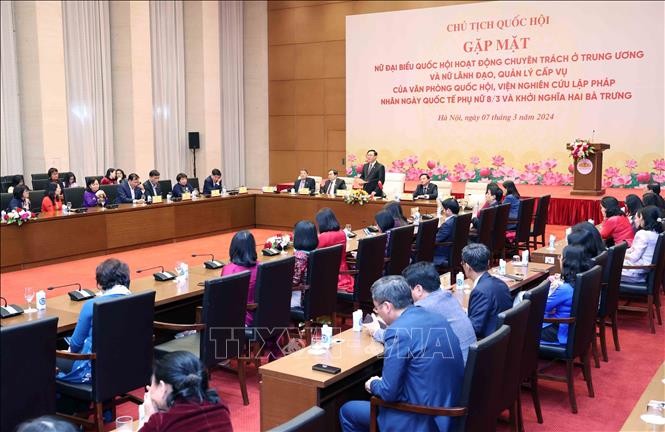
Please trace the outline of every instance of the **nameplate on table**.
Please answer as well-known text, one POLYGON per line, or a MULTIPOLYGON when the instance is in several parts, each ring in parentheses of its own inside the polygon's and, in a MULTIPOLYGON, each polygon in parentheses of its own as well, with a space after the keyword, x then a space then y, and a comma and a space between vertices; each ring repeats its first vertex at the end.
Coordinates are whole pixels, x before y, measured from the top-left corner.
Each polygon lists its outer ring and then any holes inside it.
POLYGON ((400 200, 409 201, 413 201, 414 199, 412 194, 408 193, 401 193, 400 196, 400 200))
POLYGON ((238 193, 241 194, 247 194, 248 192, 247 188, 243 186, 238 188, 238 193))
POLYGON ((154 197, 153 195, 152 202, 155 203, 162 203, 162 196, 160 195, 155 195, 154 197))
POLYGON ((309 195, 310 193, 310 192, 309 188, 301 188, 298 190, 298 194, 301 195, 309 195))
POLYGON ((266 186, 262 187, 262 192, 267 193, 272 193, 276 192, 276 187, 272 186, 266 186))
POLYGON ((346 196, 347 192, 348 191, 343 189, 339 189, 337 190, 336 191, 336 196, 338 197, 342 197, 346 196))
POLYGON ((211 191, 211 196, 214 197, 221 196, 221 191, 218 189, 214 189, 212 190, 211 191))
POLYGON ((182 194, 182 200, 190 200, 191 198, 191 194, 187 192, 182 194))

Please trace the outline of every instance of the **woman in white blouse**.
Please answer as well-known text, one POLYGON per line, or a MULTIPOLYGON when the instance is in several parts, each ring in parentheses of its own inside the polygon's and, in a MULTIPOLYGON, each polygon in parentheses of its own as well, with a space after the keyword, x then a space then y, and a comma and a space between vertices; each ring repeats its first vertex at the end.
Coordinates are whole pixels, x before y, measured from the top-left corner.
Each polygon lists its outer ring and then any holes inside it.
MULTIPOLYGON (((660 209, 654 206, 649 206, 639 209, 635 216, 635 222, 640 228, 635 235, 632 246, 626 252, 624 266, 639 265, 648 265, 652 263, 654 253, 659 233, 663 232, 663 226, 660 217, 660 209)), ((624 282, 645 282, 648 270, 643 269, 623 269, 621 280, 624 282)))

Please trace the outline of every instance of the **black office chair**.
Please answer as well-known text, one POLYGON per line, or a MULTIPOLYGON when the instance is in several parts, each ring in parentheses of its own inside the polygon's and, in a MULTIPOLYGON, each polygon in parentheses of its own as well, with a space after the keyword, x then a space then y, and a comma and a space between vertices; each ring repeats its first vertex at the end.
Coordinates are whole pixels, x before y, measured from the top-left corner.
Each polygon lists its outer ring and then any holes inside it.
POLYGON ((435 241, 439 218, 434 218, 430 220, 424 220, 419 223, 415 245, 413 251, 413 262, 422 262, 420 261, 432 262, 434 257, 435 241))
POLYGON ((390 237, 388 247, 388 256, 389 260, 385 267, 385 275, 401 275, 402 271, 409 265, 411 258, 411 246, 413 245, 415 225, 406 225, 390 230, 390 237))
POLYGON ((551 199, 551 195, 545 195, 539 199, 533 222, 533 227, 530 233, 531 238, 530 243, 534 249, 537 249, 538 245, 545 246, 545 232, 547 223, 549 204, 551 199), (539 236, 541 240, 537 240, 539 236))
POLYGON ((12 193, 0 193, 0 210, 7 210, 9 206, 10 201, 14 198, 12 193))
POLYGON ((104 176, 86 176, 85 179, 85 185, 87 185, 88 181, 93 178, 98 180, 97 181, 101 183, 101 181, 104 176))
POLYGON ((409 412, 423 415, 458 417, 453 422, 451 430, 455 432, 463 432, 492 431, 496 430, 496 418, 495 414, 501 393, 502 377, 509 342, 510 328, 504 325, 487 337, 470 346, 466 364, 463 384, 459 401, 456 407, 431 407, 398 402, 387 402, 373 396, 370 402, 370 431, 375 432, 379 429, 377 423, 379 407, 409 412))
POLYGON ((452 241, 444 242, 435 242, 436 247, 445 246, 449 247, 448 265, 436 267, 440 273, 452 272, 455 275, 458 271, 462 271, 461 261, 462 253, 462 249, 468 244, 468 240, 472 216, 471 212, 455 216, 452 241))
POLYGON ((111 184, 107 185, 100 185, 100 190, 101 190, 105 193, 106 197, 106 203, 115 203, 118 193, 117 191, 119 186, 118 184, 111 184))
POLYGON ((518 214, 517 224, 513 235, 509 233, 506 238, 506 248, 509 254, 516 253, 522 250, 529 250, 531 227, 534 212, 535 200, 534 198, 521 199, 518 214))
POLYGON ((88 417, 81 417, 59 414, 66 418, 88 427, 94 427, 99 432, 104 431, 103 418, 103 407, 107 405, 113 408, 121 402, 129 401, 139 404, 143 404, 143 399, 129 394, 129 392, 143 387, 150 382, 152 369, 153 319, 154 314, 155 292, 151 291, 97 301, 93 306, 92 345, 92 354, 78 354, 62 351, 55 352, 58 357, 74 360, 92 360, 92 381, 85 383, 73 383, 56 380, 57 393, 94 404, 93 420, 89 422, 88 417))
POLYGON ((44 196, 44 190, 34 190, 29 192, 30 208, 31 211, 37 213, 41 211, 41 207, 44 196))
MULTIPOLYGON (((607 268, 608 258, 608 251, 605 250, 595 257, 592 258, 591 261, 593 265, 597 265, 601 267, 601 273, 604 275, 607 268)), ((598 350, 598 346, 597 339, 598 335, 594 329, 593 337, 592 350, 592 354, 594 361, 594 365, 596 368, 600 368, 600 360, 598 350)), ((603 293, 605 290, 605 285, 601 278, 601 283, 600 298, 598 307, 600 308, 600 301, 602 301, 603 293)))
POLYGON ((352 303, 355 311, 363 306, 371 310, 372 306, 371 286, 377 280, 382 277, 384 269, 385 259, 385 250, 387 238, 387 234, 380 234, 378 235, 359 239, 356 260, 349 263, 353 268, 346 273, 354 275, 354 291, 351 293, 341 291, 337 292, 337 299, 343 302, 352 303))
POLYGON ((195 190, 200 191, 199 186, 199 182, 198 178, 194 177, 190 177, 192 178, 188 178, 188 182, 194 189, 195 190))
POLYGON ((49 178, 49 177, 48 173, 37 173, 35 174, 31 174, 31 178, 34 185, 34 180, 48 180, 49 178))
POLYGON ((498 206, 494 206, 492 207, 488 207, 479 211, 478 218, 478 234, 476 242, 483 244, 491 251, 493 246, 493 233, 496 217, 498 210, 498 206))
POLYGON ((26 420, 41 416, 55 413, 55 358, 57 327, 57 317, 41 319, 7 327, 0 327, 0 372, 2 386, 0 386, 0 405, 2 409, 0 425, 0 431, 14 431, 16 426, 26 420))
POLYGON ((36 191, 41 190, 41 191, 46 190, 50 181, 49 179, 33 179, 32 181, 32 185, 33 185, 32 189, 36 191))
POLYGON ((64 188, 64 197, 65 203, 71 202, 73 208, 79 208, 83 207, 83 194, 86 188, 82 187, 74 187, 70 188, 64 188))
POLYGON ((497 260, 501 258, 505 259, 506 234, 510 210, 510 204, 503 204, 498 206, 497 207, 497 213, 495 219, 492 241, 492 255, 493 259, 497 260))
POLYGON ((12 183, 11 181, 0 181, 0 193, 7 193, 8 190, 12 183))
POLYGON ((610 247, 607 252, 607 264, 604 269, 597 320, 598 329, 598 333, 600 340, 602 356, 604 361, 608 361, 607 343, 605 333, 605 328, 608 324, 612 329, 615 351, 620 351, 620 347, 618 335, 618 324, 617 319, 620 279, 626 251, 628 247, 626 242, 622 242, 617 245, 610 247), (610 319, 609 323, 606 319, 610 319))
POLYGON ((290 420, 276 427, 269 430, 269 432, 319 432, 327 429, 325 418, 325 411, 317 406, 313 406, 313 407, 290 420))

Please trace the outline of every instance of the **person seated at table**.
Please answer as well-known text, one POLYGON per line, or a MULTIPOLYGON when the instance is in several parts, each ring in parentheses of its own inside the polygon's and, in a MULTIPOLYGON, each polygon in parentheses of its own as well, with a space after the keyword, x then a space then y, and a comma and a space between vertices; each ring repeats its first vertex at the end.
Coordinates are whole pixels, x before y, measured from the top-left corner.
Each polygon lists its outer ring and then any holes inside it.
POLYGON ((393 217, 388 210, 385 209, 378 212, 375 216, 375 220, 380 232, 386 234, 386 238, 385 255, 388 256, 390 240, 391 231, 395 226, 395 221, 393 217))
POLYGON ((417 187, 413 194, 413 199, 420 199, 433 200, 437 199, 438 195, 438 189, 437 184, 431 183, 429 173, 422 173, 419 177, 420 182, 417 187))
MULTIPOLYGON (((631 247, 627 249, 623 265, 626 266, 635 266, 648 265, 652 264, 653 257, 659 233, 663 232, 663 221, 660 217, 660 210, 655 206, 647 206, 637 211, 636 219, 640 228, 636 233, 631 247)), ((649 271, 648 269, 622 269, 621 281, 631 283, 640 283, 644 282, 649 271)))
MULTIPOLYGON (((455 217, 459 213, 460 207, 456 199, 452 198, 447 198, 442 203, 444 221, 438 229, 436 235, 435 243, 442 243, 453 241, 455 217)), ((445 267, 449 265, 449 257, 451 249, 451 246, 441 246, 437 245, 435 248, 433 261, 436 266, 445 267)))
MULTIPOLYGON (((256 243, 253 235, 250 231, 244 230, 238 232, 234 235, 230 244, 229 251, 230 260, 228 264, 224 266, 221 275, 222 276, 233 274, 245 271, 251 271, 250 278, 247 303, 254 303, 257 268, 257 260, 256 243)), ((246 326, 251 326, 254 316, 253 311, 247 311, 245 322, 246 326)))
POLYGON ((301 169, 298 178, 295 180, 293 188, 297 194, 301 188, 307 188, 311 194, 315 193, 316 184, 315 179, 308 177, 308 171, 305 169, 301 169))
POLYGON ((660 217, 665 217, 665 208, 661 207, 659 199, 661 197, 653 192, 645 192, 642 197, 642 201, 644 206, 654 206, 658 208, 660 213, 660 217))
MULTIPOLYGON (((436 407, 451 407, 457 405, 463 381, 464 363, 459 340, 447 320, 438 314, 412 304, 412 294, 408 282, 401 276, 385 276, 375 282, 371 289, 374 310, 388 326, 385 332, 382 377, 373 376, 365 382, 367 392, 387 402, 399 402, 436 407)), ((449 417, 438 417, 380 408, 378 418, 379 431, 447 431, 454 420, 449 417)), ((370 421, 370 401, 349 401, 342 406, 339 412, 340 423, 343 431, 368 431, 370 421)))
POLYGON ((213 190, 218 190, 221 192, 222 189, 221 172, 219 169, 215 168, 212 171, 210 176, 206 177, 204 181, 203 192, 204 195, 210 195, 213 190))
MULTIPOLYGON (((486 188, 485 201, 484 205, 482 206, 480 210, 491 207, 495 207, 500 205, 503 195, 503 190, 495 183, 489 183, 486 188)), ((477 230, 479 229, 479 217, 472 217, 472 227, 477 230)))
POLYGON ((634 232, 631 223, 619 206, 619 201, 615 198, 610 196, 606 196, 601 199, 601 213, 604 218, 600 231, 601 237, 609 247, 622 241, 626 241, 629 247, 632 243, 634 236, 634 232))
POLYGON ((103 197, 104 201, 106 198, 105 192, 100 189, 99 181, 94 177, 90 177, 87 181, 86 188, 83 194, 83 203, 84 207, 95 207, 99 204, 99 200, 103 197))
POLYGON ((653 181, 652 181, 647 184, 647 190, 655 194, 656 196, 657 204, 656 204, 661 210, 665 209, 665 198, 662 197, 660 193, 661 192, 661 188, 660 183, 653 181))
POLYGON ((320 190, 320 194, 335 195, 337 190, 346 190, 346 182, 342 179, 338 178, 338 171, 335 169, 330 169, 328 172, 328 180, 326 180, 325 184, 321 186, 320 190))
POLYGON ((464 247, 462 251, 462 267, 467 278, 473 280, 473 288, 469 297, 468 314, 474 328, 476 336, 479 340, 489 335, 496 330, 498 314, 512 307, 513 301, 508 287, 506 283, 488 273, 489 261, 491 254, 488 248, 483 244, 475 243, 464 247))
POLYGON ((78 186, 76 177, 73 173, 69 172, 68 174, 67 172, 63 182, 65 188, 79 187, 78 186))
POLYGON ((642 200, 637 195, 633 194, 628 194, 625 199, 625 203, 627 212, 627 216, 630 222, 634 232, 638 230, 638 227, 635 220, 635 216, 638 210, 643 207, 642 200))
POLYGON ((123 170, 119 168, 116 168, 115 173, 116 180, 116 184, 120 184, 127 181, 126 175, 125 174, 123 170))
POLYGON ((13 197, 10 201, 8 206, 7 211, 11 211, 15 209, 21 209, 30 210, 30 206, 29 193, 30 190, 28 186, 22 184, 15 187, 12 193, 13 197))
POLYGON ((172 197, 177 198, 182 197, 183 194, 187 193, 191 194, 195 189, 188 183, 188 176, 184 173, 179 173, 176 177, 176 183, 172 190, 172 197))
POLYGON ((394 227, 400 227, 408 225, 409 223, 405 217, 401 206, 398 202, 394 201, 390 201, 384 205, 383 209, 390 213, 394 220, 394 227))
POLYGON ((140 431, 145 432, 177 432, 181 431, 196 432, 205 432, 210 431, 229 432, 233 431, 229 410, 227 406, 220 398, 215 390, 210 388, 208 373, 199 360, 194 354, 184 351, 174 351, 155 361, 151 381, 144 396, 145 422, 140 431))
POLYGON ((63 206, 63 202, 62 191, 60 183, 49 182, 45 191, 44 192, 44 196, 42 200, 41 212, 53 212, 57 210, 61 210, 63 206))
POLYGON ((137 173, 130 173, 127 181, 119 184, 117 191, 116 204, 129 203, 135 203, 143 200, 144 188, 137 173))
POLYGON ((570 245, 578 245, 583 247, 588 257, 592 258, 597 256, 607 249, 607 248, 597 228, 592 223, 585 221, 574 225, 571 229, 571 234, 568 235, 567 242, 570 245))
MULTIPOLYGON (((592 262, 582 246, 567 245, 563 250, 562 255, 562 271, 560 276, 551 277, 551 281, 545 311, 545 318, 569 318, 572 309, 573 295, 575 287, 576 275, 589 270, 592 266, 592 262)), ((564 324, 543 322, 541 333, 541 343, 566 345, 568 333, 568 324, 564 324)))
POLYGON ((115 168, 108 168, 104 177, 102 177, 101 181, 101 185, 106 185, 115 184, 117 183, 116 178, 116 172, 115 168))
POLYGON ((346 245, 347 241, 346 234, 340 229, 340 225, 332 209, 326 207, 319 210, 315 217, 319 232, 318 241, 318 247, 322 248, 335 245, 341 245, 342 247, 338 280, 338 290, 351 293, 353 292, 354 284, 354 278, 348 273, 348 265, 346 259, 346 245))
POLYGON ((46 415, 26 421, 17 426, 16 432, 79 432, 80 429, 69 422, 54 415, 46 415))
MULTIPOLYGON (((307 273, 309 253, 317 248, 319 243, 317 235, 316 227, 311 221, 301 220, 294 226, 294 256, 295 258, 294 273, 292 282, 294 287, 299 286, 305 286, 307 279, 307 273)), ((299 291, 292 291, 291 308, 302 306, 302 298, 304 294, 304 288, 299 291)))
POLYGON ((64 189, 64 183, 59 180, 59 172, 57 168, 52 167, 47 171, 47 175, 50 183, 55 183, 59 184, 61 189, 64 189))
POLYGON ((143 186, 146 198, 149 197, 153 197, 157 196, 161 197, 162 193, 161 186, 159 182, 160 178, 160 172, 154 169, 149 172, 149 176, 148 180, 143 183, 143 186))
MULTIPOLYGON (((520 199, 521 197, 516 187, 515 183, 511 180, 505 180, 502 185, 506 191, 504 199, 502 204, 510 204, 509 220, 515 220, 519 217, 520 199)), ((510 223, 507 227, 508 230, 516 230, 516 223, 510 223)))
POLYGON ((13 191, 16 186, 23 185, 25 184, 23 175, 14 175, 12 178, 11 185, 7 188, 7 193, 13 193, 13 191))

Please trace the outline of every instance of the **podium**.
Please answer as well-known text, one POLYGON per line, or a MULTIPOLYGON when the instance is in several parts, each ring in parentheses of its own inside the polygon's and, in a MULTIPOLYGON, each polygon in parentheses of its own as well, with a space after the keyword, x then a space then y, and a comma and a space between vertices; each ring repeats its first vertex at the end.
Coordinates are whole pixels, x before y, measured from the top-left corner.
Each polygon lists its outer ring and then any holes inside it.
MULTIPOLYGON (((605 190, 602 186, 602 174, 603 170, 602 165, 603 155, 603 151, 610 148, 610 144, 596 143, 588 143, 594 149, 594 153, 587 159, 579 159, 575 161, 574 168, 574 176, 573 189, 570 195, 578 195, 597 196, 605 194, 605 190)), ((567 148, 570 152, 572 148, 572 144, 567 144, 567 148)))

